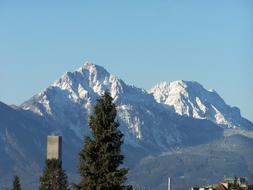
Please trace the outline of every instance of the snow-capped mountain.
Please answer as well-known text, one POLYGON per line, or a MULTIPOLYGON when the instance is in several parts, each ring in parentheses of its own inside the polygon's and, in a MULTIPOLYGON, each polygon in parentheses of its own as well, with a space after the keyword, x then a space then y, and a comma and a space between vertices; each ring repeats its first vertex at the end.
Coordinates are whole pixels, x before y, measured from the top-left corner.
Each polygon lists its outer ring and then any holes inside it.
POLYGON ((253 124, 241 116, 239 108, 227 105, 223 99, 219 95, 215 90, 207 90, 200 84, 196 82, 190 81, 184 81, 180 80, 172 82, 169 83, 163 82, 159 84, 154 87, 149 91, 154 97, 158 102, 169 106, 173 108, 178 114, 200 119, 207 119, 225 128, 252 128, 253 124))
MULTIPOLYGON (((92 108, 95 103, 97 98, 106 90, 110 92, 117 106, 118 114, 118 118, 125 136, 125 143, 134 146, 139 146, 141 142, 149 143, 153 145, 158 144, 165 147, 171 144, 180 142, 181 140, 174 125, 167 127, 165 125, 161 125, 161 122, 165 122, 158 113, 163 112, 163 111, 151 95, 142 89, 127 85, 120 79, 110 74, 103 67, 88 63, 79 69, 73 72, 68 72, 62 76, 56 81, 42 92, 36 95, 31 99, 20 106, 24 109, 32 111, 50 120, 54 120, 64 128, 70 128, 81 140, 84 133, 88 134, 89 130, 87 126, 88 121, 88 117, 92 112, 92 108)), ((167 124, 172 123, 169 119, 165 119, 167 124)), ((61 131, 58 127, 55 131, 61 131)))
MULTIPOLYGON (((125 84, 121 79, 109 73, 102 67, 87 62, 83 67, 73 72, 68 72, 62 76, 42 92, 36 95, 28 101, 22 104, 21 108, 32 111, 44 117, 48 120, 52 120, 58 124, 58 127, 55 127, 55 133, 61 133, 62 129, 71 129, 81 140, 84 134, 89 134, 89 129, 87 126, 89 116, 92 112, 92 108, 95 103, 97 98, 106 90, 110 92, 117 106, 118 114, 118 118, 122 130, 125 136, 125 143, 135 147, 147 147, 157 149, 167 149, 176 144, 183 144, 189 135, 183 135, 184 132, 180 132, 186 121, 175 118, 178 117, 169 111, 163 106, 156 102, 153 96, 144 90, 136 87, 125 84)), ((190 129, 192 125, 188 124, 190 129)))

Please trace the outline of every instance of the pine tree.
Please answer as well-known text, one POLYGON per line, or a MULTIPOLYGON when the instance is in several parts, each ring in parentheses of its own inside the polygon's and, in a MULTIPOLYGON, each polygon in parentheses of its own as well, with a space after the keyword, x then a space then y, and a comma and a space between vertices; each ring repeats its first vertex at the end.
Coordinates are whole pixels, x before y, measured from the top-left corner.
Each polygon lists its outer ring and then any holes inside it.
POLYGON ((115 120, 117 114, 115 105, 112 98, 108 92, 105 92, 97 102, 94 110, 94 114, 90 118, 89 122, 89 126, 91 129, 91 137, 85 137, 84 144, 83 148, 79 154, 80 165, 79 166, 79 171, 81 176, 81 180, 79 184, 74 186, 76 189, 85 190, 120 190, 131 189, 131 186, 124 185, 126 180, 127 169, 119 166, 123 163, 124 156, 121 153, 121 146, 123 142, 123 135, 119 129, 119 124, 115 120))
POLYGON ((49 159, 47 160, 46 161, 46 165, 43 174, 44 175, 40 177, 40 185, 39 189, 42 190, 68 190, 69 188, 67 177, 64 170, 62 168, 62 163, 60 160, 56 159, 49 159))
POLYGON ((18 176, 14 176, 13 185, 12 190, 21 190, 21 186, 19 177, 18 176))

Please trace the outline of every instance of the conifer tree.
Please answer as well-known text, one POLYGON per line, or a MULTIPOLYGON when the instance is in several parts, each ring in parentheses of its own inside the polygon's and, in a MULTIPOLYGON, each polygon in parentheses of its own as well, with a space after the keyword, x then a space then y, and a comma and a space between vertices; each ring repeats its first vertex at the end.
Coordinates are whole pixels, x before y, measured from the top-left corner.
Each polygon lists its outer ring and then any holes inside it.
POLYGON ((60 160, 56 159, 47 159, 46 161, 46 165, 43 174, 44 175, 40 177, 40 185, 39 189, 42 190, 68 190, 69 188, 68 179, 67 181, 67 176, 62 168, 62 163, 60 160))
POLYGON ((90 118, 89 122, 89 126, 91 129, 91 136, 85 138, 84 142, 84 146, 79 155, 80 164, 79 167, 79 171, 81 176, 81 180, 79 184, 75 185, 75 189, 84 190, 120 190, 131 189, 131 186, 125 186, 126 176, 128 170, 119 166, 123 163, 124 156, 121 153, 121 146, 123 142, 123 135, 119 129, 119 124, 115 120, 117 114, 115 105, 112 98, 108 92, 105 92, 97 101, 97 103, 94 109, 94 114, 90 118))
POLYGON ((21 186, 19 177, 18 176, 14 176, 13 185, 12 190, 21 190, 21 186))

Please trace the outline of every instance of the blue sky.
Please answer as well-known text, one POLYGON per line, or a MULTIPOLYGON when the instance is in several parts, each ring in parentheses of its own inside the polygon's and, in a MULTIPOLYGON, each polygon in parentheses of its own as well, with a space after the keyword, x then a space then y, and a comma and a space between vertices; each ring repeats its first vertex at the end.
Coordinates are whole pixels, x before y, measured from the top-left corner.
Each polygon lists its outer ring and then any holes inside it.
POLYGON ((46 1, 18 1, 0 0, 0 100, 8 104, 19 104, 45 88, 66 71, 71 71, 81 66, 87 60, 104 67, 110 72, 117 75, 128 83, 147 89, 162 81, 171 81, 181 79, 198 81, 208 89, 213 87, 225 100, 229 104, 240 108, 244 116, 253 121, 253 15, 253 0, 171 0, 109 1, 84 1, 46 1))

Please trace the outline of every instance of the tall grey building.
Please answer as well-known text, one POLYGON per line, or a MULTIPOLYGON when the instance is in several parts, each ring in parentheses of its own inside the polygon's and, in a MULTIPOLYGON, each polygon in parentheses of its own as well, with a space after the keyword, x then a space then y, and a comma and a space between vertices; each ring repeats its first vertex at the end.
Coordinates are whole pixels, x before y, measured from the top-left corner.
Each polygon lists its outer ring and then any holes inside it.
POLYGON ((62 137, 60 136, 48 136, 47 139, 47 159, 56 159, 61 160, 62 158, 62 137))

